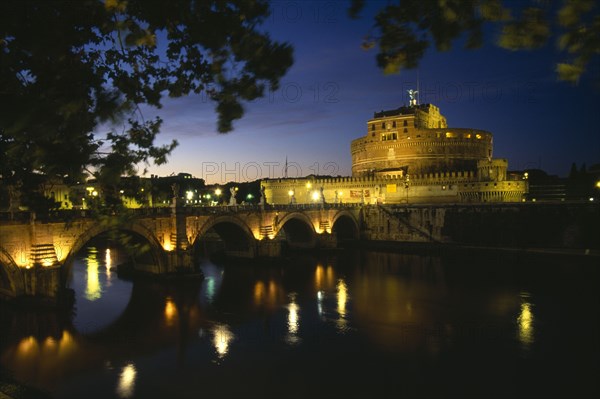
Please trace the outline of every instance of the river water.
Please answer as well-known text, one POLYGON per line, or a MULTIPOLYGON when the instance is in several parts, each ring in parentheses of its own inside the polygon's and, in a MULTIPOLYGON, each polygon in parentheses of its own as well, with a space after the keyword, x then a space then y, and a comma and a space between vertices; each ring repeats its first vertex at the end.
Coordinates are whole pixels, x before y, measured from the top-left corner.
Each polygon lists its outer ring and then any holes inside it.
POLYGON ((95 243, 81 250, 73 264, 69 282, 76 295, 74 308, 68 312, 12 310, 3 308, 0 350, 0 364, 13 378, 49 393, 53 397, 92 398, 339 397, 597 397, 600 392, 599 269, 590 259, 523 255, 457 253, 416 255, 362 250, 347 250, 322 254, 297 254, 278 263, 234 262, 219 264, 203 261, 204 280, 174 281, 129 281, 119 278, 111 267, 125 259, 123 251, 106 243, 95 243))

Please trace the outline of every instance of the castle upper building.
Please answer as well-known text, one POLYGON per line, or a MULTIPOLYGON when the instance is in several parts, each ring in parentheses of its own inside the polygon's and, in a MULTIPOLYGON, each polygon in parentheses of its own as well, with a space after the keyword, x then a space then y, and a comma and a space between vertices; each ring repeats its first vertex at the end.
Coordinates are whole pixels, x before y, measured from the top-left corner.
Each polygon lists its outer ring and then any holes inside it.
POLYGON ((351 142, 352 166, 352 176, 386 175, 423 174, 451 171, 478 171, 478 162, 491 160, 493 146, 491 133, 482 130, 467 128, 448 128, 446 118, 440 113, 439 108, 431 104, 423 104, 407 107, 403 106, 395 110, 375 112, 374 117, 367 122, 367 135, 351 142))
POLYGON ((374 113, 373 118, 367 121, 366 135, 351 142, 352 167, 352 177, 324 178, 311 177, 290 179, 270 179, 262 182, 269 203, 303 203, 316 201, 335 202, 391 203, 450 203, 473 202, 509 202, 522 201, 527 191, 527 181, 520 175, 507 175, 507 159, 493 159, 493 135, 488 131, 471 128, 450 128, 438 107, 432 104, 418 104, 411 99, 411 105, 374 113))

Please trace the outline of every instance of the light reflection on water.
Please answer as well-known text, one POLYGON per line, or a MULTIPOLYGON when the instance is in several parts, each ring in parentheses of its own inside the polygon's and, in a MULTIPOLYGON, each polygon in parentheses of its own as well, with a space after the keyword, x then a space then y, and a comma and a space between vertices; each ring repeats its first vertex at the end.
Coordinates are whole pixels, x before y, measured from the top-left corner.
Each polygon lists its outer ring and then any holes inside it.
POLYGON ((177 309, 174 302, 172 298, 168 296, 165 301, 164 313, 165 321, 166 326, 169 327, 174 326, 176 322, 177 314, 177 309))
POLYGON ((55 379, 59 379, 66 373, 71 373, 75 371, 74 361, 80 356, 80 343, 69 331, 64 330, 59 337, 47 336, 43 337, 37 337, 30 335, 22 338, 13 345, 0 352, 0 363, 4 369, 10 370, 12 375, 20 381, 33 381, 44 386, 52 385, 55 379))
POLYGON ((137 371, 134 363, 127 363, 121 371, 116 391, 120 398, 130 398, 133 396, 135 387, 135 382, 137 371))
MULTIPOLYGON (((375 396, 391 393, 417 393, 432 397, 453 388, 455 394, 486 396, 485 385, 499 386, 504 396, 517 392, 526 395, 540 392, 538 373, 559 373, 571 386, 590 387, 592 383, 582 379, 584 365, 567 365, 563 356, 597 356, 591 331, 595 328, 593 316, 580 322, 576 336, 588 334, 589 346, 568 339, 573 333, 569 303, 588 303, 577 297, 590 292, 582 289, 556 292, 543 286, 512 280, 511 274, 485 269, 478 262, 460 272, 456 263, 447 264, 441 258, 374 253, 348 257, 338 256, 307 260, 295 265, 228 265, 202 264, 206 277, 202 282, 126 282, 107 271, 120 255, 117 248, 87 248, 79 266, 74 267, 72 285, 77 292, 76 312, 71 325, 63 320, 52 322, 51 333, 43 333, 48 318, 38 318, 35 335, 24 325, 0 352, 0 364, 20 378, 60 396, 88 396, 125 398, 170 396, 167 387, 175 386, 188 396, 243 396, 260 388, 256 385, 266 375, 273 376, 263 388, 268 393, 283 392, 290 375, 307 375, 297 394, 311 397, 316 391, 326 396, 375 396), (96 270, 99 296, 88 299, 90 270, 96 270), (528 381, 510 378, 515 365, 529 369, 528 381), (472 376, 471 391, 460 391, 464 385, 447 383, 466 375, 472 376), (423 374, 446 390, 435 391, 435 384, 424 387, 418 383, 423 374), (551 312, 541 298, 556 297, 551 312), (80 370, 86 370, 86 384, 78 382, 80 370), (386 378, 391 370, 406 377, 386 378), (555 336, 561 339, 540 341, 541 336, 555 336), (338 384, 341 375, 346 383, 342 388, 338 384), (557 359, 552 365, 547 364, 548 357, 557 359), (525 391, 517 390, 517 384, 524 384, 525 391), (361 391, 365 385, 374 391, 361 391), (546 307, 546 318, 539 312, 546 307), (200 380, 189 376, 208 376, 200 380), (245 384, 230 384, 240 379, 245 384), (521 356, 524 347, 529 356, 521 356), (235 391, 243 386, 249 391, 235 391)), ((12 325, 20 324, 18 313, 12 325)), ((591 284, 585 278, 579 284, 591 284)))
POLYGON ((112 281, 112 272, 113 262, 110 248, 107 248, 105 254, 105 265, 107 281, 106 280, 106 285, 107 289, 111 285, 112 281))
POLYGON ((317 293, 317 305, 318 315, 321 316, 323 315, 323 306, 324 292, 320 290, 317 293))
POLYGON ((205 284, 203 284, 203 295, 200 301, 204 303, 211 304, 214 300, 215 296, 218 291, 223 279, 224 272, 222 267, 218 267, 218 266, 208 261, 203 263, 202 270, 204 277, 205 284))
POLYGON ((102 292, 102 288, 100 284, 99 275, 99 264, 97 256, 98 250, 94 247, 88 247, 88 257, 84 260, 86 260, 86 273, 87 281, 85 293, 85 298, 90 301, 94 301, 101 298, 102 292))
POLYGON ((122 250, 99 243, 87 247, 80 251, 81 256, 76 256, 71 267, 68 286, 75 291, 75 309, 76 315, 73 321, 74 326, 82 333, 97 331, 108 325, 121 314, 127 305, 131 294, 132 282, 118 279, 115 272, 111 270, 117 264, 124 261, 126 257, 122 250))
POLYGON ((223 324, 216 324, 213 328, 213 344, 219 359, 223 359, 229 351, 229 346, 231 342, 235 337, 227 325, 223 324))
POLYGON ((534 342, 534 319, 533 306, 530 301, 530 293, 524 292, 520 294, 521 299, 520 310, 519 315, 517 319, 518 327, 518 333, 519 339, 525 349, 529 349, 534 342))
POLYGON ((346 305, 348 298, 348 291, 347 286, 344 279, 339 279, 337 285, 337 311, 339 315, 337 322, 337 327, 340 332, 345 332, 347 328, 346 309, 346 305))
POLYGON ((288 333, 286 337, 286 342, 292 345, 296 345, 300 342, 299 335, 300 318, 299 313, 300 309, 296 301, 297 293, 294 292, 289 294, 289 298, 290 302, 287 307, 288 313, 287 323, 288 333))

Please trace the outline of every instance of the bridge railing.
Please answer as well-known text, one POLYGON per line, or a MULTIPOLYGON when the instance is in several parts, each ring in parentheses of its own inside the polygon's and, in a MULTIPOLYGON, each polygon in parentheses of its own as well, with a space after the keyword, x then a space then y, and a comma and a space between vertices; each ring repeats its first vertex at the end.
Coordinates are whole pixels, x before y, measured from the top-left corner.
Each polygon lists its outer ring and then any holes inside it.
POLYGON ((306 210, 329 209, 348 209, 360 207, 360 204, 332 204, 313 203, 309 204, 266 204, 262 205, 258 204, 222 205, 212 206, 187 206, 179 210, 181 212, 188 215, 199 215, 222 214, 245 212, 276 211, 306 210))
POLYGON ((0 222, 14 222, 25 223, 30 221, 31 219, 31 212, 25 211, 18 211, 16 212, 0 212, 0 222))
POLYGON ((21 211, 11 212, 0 212, 0 222, 10 222, 22 224, 35 221, 42 222, 63 221, 78 218, 91 218, 94 216, 92 210, 80 210, 71 209, 67 210, 52 210, 45 212, 21 211))
MULTIPOLYGON (((279 211, 309 210, 352 209, 377 207, 373 204, 347 203, 339 204, 308 203, 310 204, 270 204, 260 205, 256 204, 203 206, 187 206, 177 209, 177 211, 189 216, 200 215, 232 214, 242 212, 279 211)), ((400 209, 437 208, 477 208, 481 209, 510 207, 511 208, 530 208, 582 206, 596 209, 600 206, 600 202, 596 201, 570 200, 572 201, 504 202, 496 202, 432 203, 400 204, 386 204, 386 207, 393 210, 400 209)), ((23 224, 35 222, 39 223, 62 222, 78 219, 96 218, 95 212, 88 209, 70 209, 66 210, 54 210, 42 213, 37 213, 30 211, 18 211, 12 212, 0 211, 0 224, 23 224)), ((167 217, 173 214, 173 208, 168 207, 152 207, 131 209, 127 210, 138 217, 167 217)))
POLYGON ((266 205, 265 209, 279 210, 283 210, 287 211, 292 210, 305 210, 328 209, 345 209, 356 208, 361 206, 361 204, 351 203, 301 203, 299 204, 272 204, 266 205))
MULTIPOLYGON (((345 204, 315 203, 310 203, 306 204, 250 204, 206 206, 186 206, 176 210, 186 215, 204 215, 245 212, 276 211, 280 211, 330 209, 350 209, 359 207, 365 205, 350 203, 345 204)), ((0 222, 7 223, 17 223, 21 224, 33 222, 34 221, 43 223, 50 222, 62 222, 75 219, 80 219, 93 218, 97 215, 95 211, 88 209, 64 209, 62 210, 53 210, 41 213, 37 213, 32 211, 0 212, 0 222)), ((142 207, 144 208, 128 209, 127 211, 139 217, 166 217, 172 214, 174 208, 168 207, 142 207)))

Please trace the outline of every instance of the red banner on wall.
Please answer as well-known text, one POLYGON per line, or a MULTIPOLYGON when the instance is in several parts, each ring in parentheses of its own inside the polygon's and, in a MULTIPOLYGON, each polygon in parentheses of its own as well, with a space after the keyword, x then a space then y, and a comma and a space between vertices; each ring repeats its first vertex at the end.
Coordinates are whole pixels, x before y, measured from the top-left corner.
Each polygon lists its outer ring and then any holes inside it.
POLYGON ((370 191, 368 190, 350 190, 350 197, 355 198, 362 198, 364 191, 364 197, 370 197, 370 191))

